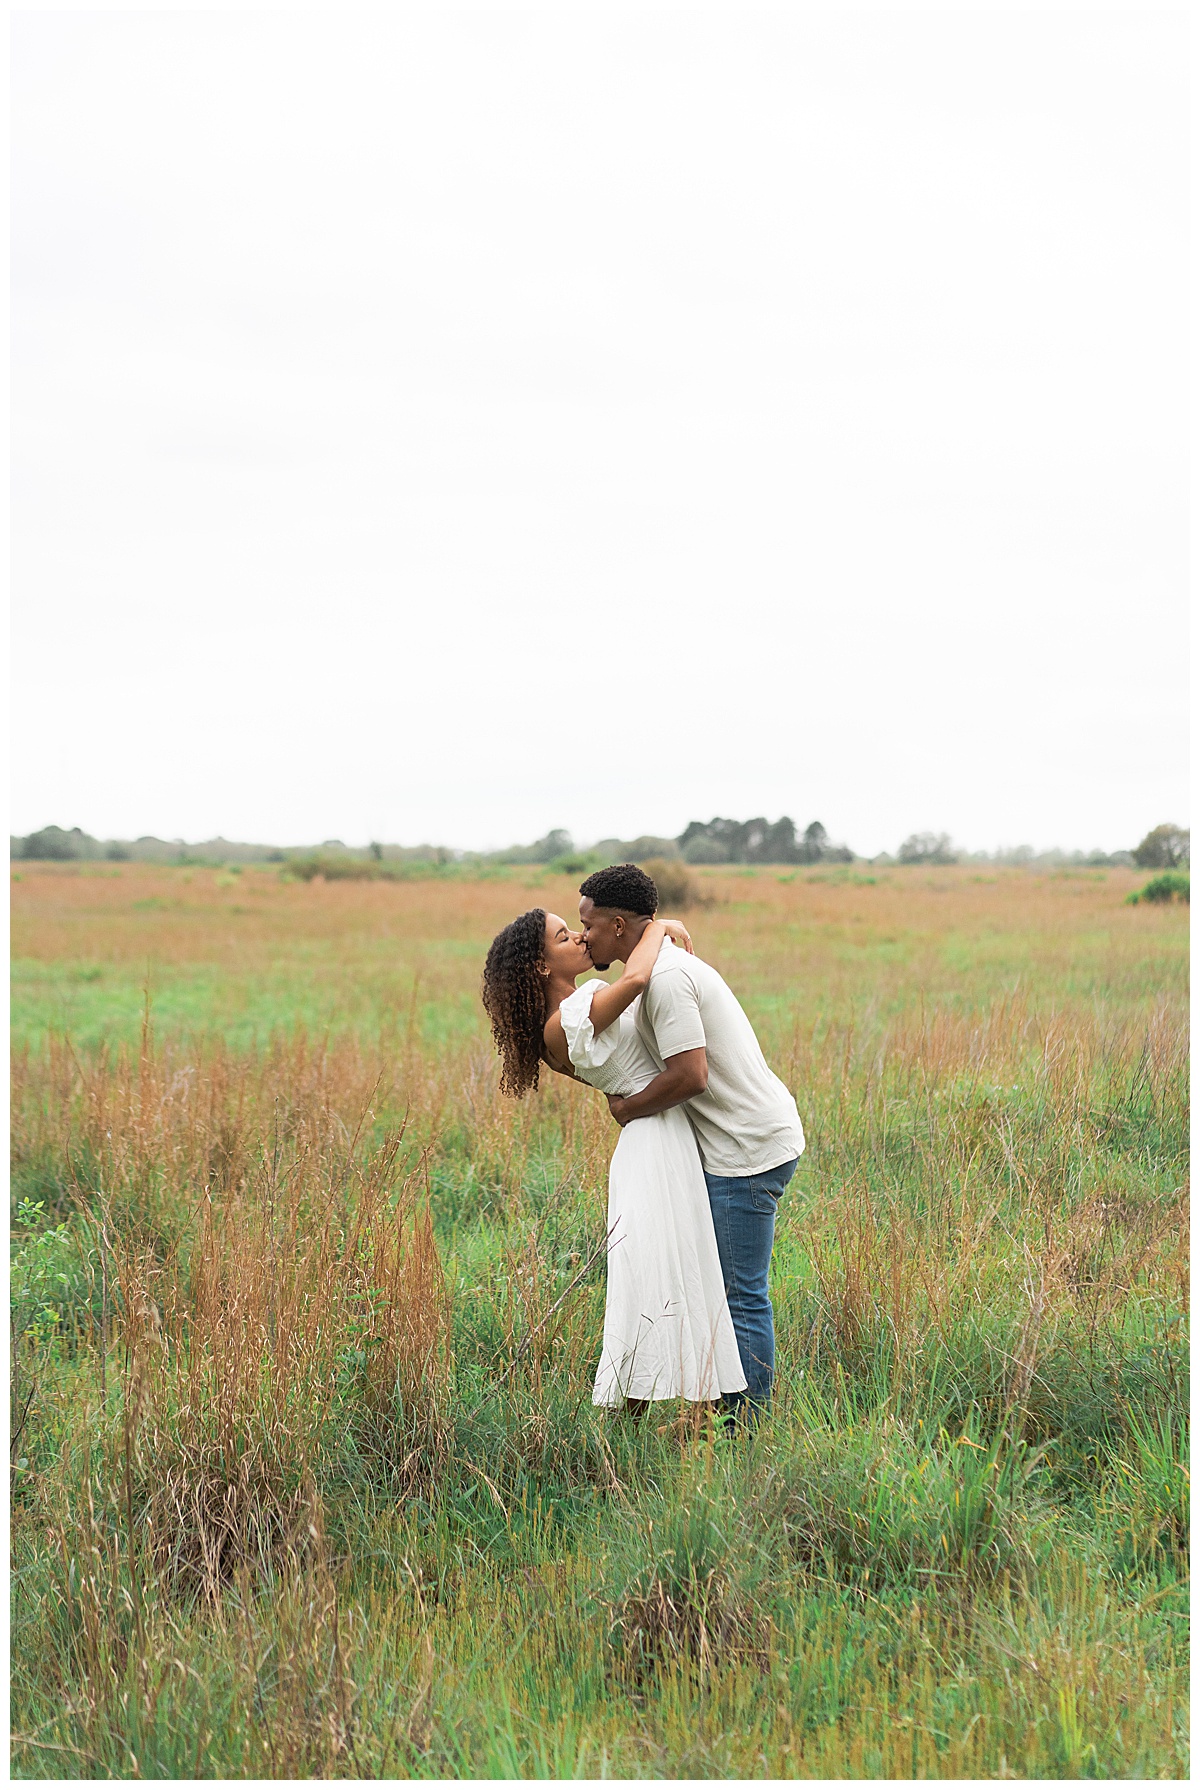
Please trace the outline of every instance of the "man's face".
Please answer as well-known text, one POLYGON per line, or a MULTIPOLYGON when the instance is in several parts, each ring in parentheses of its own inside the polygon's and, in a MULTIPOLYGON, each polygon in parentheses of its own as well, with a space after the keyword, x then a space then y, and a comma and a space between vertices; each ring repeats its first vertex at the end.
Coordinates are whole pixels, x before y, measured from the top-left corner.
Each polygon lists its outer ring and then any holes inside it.
POLYGON ((595 968, 606 971, 614 961, 624 962, 629 945, 629 927, 627 917, 616 910, 596 907, 591 898, 583 896, 578 904, 583 938, 595 968))

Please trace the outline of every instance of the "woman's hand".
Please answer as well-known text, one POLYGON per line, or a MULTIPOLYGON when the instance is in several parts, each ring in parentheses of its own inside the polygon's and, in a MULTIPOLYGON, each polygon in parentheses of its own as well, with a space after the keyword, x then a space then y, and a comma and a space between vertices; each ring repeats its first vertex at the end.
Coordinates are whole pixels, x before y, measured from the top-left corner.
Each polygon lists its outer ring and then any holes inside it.
POLYGON ((672 942, 680 946, 690 954, 695 954, 691 936, 686 927, 679 920, 665 919, 659 920, 672 942))

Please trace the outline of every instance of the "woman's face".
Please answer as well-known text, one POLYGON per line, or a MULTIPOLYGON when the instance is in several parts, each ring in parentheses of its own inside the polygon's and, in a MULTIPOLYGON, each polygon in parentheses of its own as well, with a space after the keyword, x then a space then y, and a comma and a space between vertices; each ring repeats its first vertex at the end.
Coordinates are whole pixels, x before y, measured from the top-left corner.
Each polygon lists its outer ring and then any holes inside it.
POLYGON ((593 966, 581 933, 571 930, 559 916, 547 913, 544 944, 544 958, 547 969, 551 972, 575 977, 593 966))

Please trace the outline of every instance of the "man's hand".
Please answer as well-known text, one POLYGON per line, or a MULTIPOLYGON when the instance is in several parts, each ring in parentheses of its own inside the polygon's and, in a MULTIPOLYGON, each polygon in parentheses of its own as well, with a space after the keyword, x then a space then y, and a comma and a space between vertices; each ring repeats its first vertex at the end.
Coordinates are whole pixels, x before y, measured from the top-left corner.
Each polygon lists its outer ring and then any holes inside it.
POLYGON ((649 1116, 683 1103, 706 1089, 708 1077, 708 1067, 705 1047, 699 1047, 667 1059, 663 1071, 640 1092, 626 1097, 611 1095, 607 1096, 610 1112, 619 1125, 623 1126, 632 1120, 649 1116))

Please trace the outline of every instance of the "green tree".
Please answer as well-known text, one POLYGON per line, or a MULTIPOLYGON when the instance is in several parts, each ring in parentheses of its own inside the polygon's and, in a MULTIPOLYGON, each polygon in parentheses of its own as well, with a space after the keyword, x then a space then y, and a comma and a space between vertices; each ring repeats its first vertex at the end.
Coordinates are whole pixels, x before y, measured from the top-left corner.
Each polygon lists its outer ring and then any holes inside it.
POLYGON ((1152 829, 1142 840, 1134 852, 1134 862, 1141 868, 1171 869, 1190 864, 1190 830, 1180 828, 1172 823, 1163 823, 1152 829))
POLYGON ((27 859, 61 861, 79 859, 99 855, 96 842, 76 827, 68 831, 55 826, 50 826, 29 835, 24 841, 23 856, 27 859))

